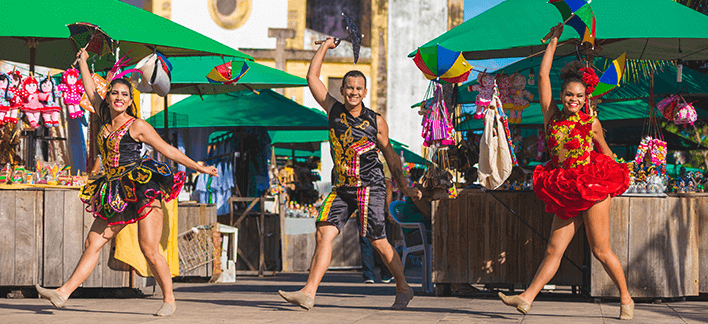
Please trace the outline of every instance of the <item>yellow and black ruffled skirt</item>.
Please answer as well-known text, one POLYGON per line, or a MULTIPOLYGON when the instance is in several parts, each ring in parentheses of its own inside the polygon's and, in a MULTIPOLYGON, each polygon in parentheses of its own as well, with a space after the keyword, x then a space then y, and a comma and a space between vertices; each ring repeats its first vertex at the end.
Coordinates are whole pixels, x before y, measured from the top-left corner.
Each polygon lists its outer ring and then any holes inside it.
POLYGON ((86 204, 86 211, 107 221, 109 225, 133 223, 147 216, 150 210, 144 211, 157 199, 163 199, 169 201, 177 197, 183 186, 186 173, 180 171, 174 174, 166 164, 150 159, 145 160, 114 168, 108 168, 106 174, 82 187, 79 194, 80 199, 86 204))

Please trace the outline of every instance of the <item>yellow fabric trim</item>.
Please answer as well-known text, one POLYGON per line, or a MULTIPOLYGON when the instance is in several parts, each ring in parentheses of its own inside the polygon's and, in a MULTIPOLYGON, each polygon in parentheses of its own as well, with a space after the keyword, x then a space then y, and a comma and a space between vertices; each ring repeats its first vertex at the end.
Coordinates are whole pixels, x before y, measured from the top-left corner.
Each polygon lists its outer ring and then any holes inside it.
POLYGON ((317 219, 317 221, 327 221, 329 213, 330 213, 331 206, 333 202, 336 197, 336 192, 334 188, 326 198, 324 202, 320 211, 320 213, 317 219))

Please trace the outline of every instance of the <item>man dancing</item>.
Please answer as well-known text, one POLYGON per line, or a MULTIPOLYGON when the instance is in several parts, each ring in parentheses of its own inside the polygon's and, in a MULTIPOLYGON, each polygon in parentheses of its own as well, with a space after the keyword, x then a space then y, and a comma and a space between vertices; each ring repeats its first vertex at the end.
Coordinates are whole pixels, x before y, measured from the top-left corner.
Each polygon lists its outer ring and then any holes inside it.
POLYGON ((385 204, 386 192, 382 163, 378 157, 378 150, 382 151, 393 178, 398 181, 404 194, 415 199, 420 199, 422 195, 419 189, 409 188, 403 174, 400 158, 393 149, 389 141, 387 123, 380 115, 365 107, 362 102, 367 93, 365 76, 359 71, 353 70, 345 74, 340 90, 344 103, 339 102, 329 94, 323 82, 319 79, 322 63, 328 49, 334 48, 338 45, 332 38, 328 38, 320 47, 312 59, 307 76, 308 85, 314 98, 327 111, 329 122, 329 139, 334 166, 332 173, 333 189, 324 202, 317 220, 316 245, 307 282, 301 290, 293 292, 278 291, 280 295, 287 301, 308 310, 313 307, 317 289, 331 261, 332 243, 354 211, 358 208, 361 226, 359 235, 368 237, 395 278, 396 286, 396 299, 391 309, 403 310, 414 296, 414 292, 405 280, 403 266, 397 253, 386 239, 385 226, 385 204))

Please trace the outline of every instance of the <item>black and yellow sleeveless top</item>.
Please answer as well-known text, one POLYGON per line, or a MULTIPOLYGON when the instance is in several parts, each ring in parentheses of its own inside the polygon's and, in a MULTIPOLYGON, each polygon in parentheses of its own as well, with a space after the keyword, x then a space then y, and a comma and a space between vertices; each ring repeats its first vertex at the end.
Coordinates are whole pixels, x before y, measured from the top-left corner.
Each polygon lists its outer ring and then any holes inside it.
POLYGON ((363 106, 361 114, 357 117, 353 117, 341 102, 336 102, 329 113, 329 138, 331 149, 331 154, 334 164, 332 172, 332 179, 334 187, 363 187, 384 184, 383 165, 378 157, 377 138, 378 131, 377 124, 377 113, 363 106))

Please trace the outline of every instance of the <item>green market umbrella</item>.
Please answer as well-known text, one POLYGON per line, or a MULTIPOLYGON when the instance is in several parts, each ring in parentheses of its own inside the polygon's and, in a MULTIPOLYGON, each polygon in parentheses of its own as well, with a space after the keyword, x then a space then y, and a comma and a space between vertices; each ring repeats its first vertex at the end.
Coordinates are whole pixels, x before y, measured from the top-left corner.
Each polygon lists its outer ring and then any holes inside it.
MULTIPOLYGON (((643 59, 666 60, 680 59, 693 60, 708 60, 708 17, 685 6, 669 0, 595 0, 591 3, 596 19, 596 35, 595 50, 603 57, 617 58, 626 51, 628 59, 643 59)), ((538 54, 544 51, 547 45, 540 43, 539 38, 547 34, 550 28, 558 22, 558 10, 544 0, 507 0, 433 39, 421 46, 437 44, 453 51, 461 51, 467 60, 513 57, 526 57, 538 54)), ((561 56, 577 52, 574 44, 578 42, 578 33, 571 28, 565 28, 555 55, 561 56)), ((415 52, 408 54, 413 57, 415 52)))
MULTIPOLYGON (((78 22, 96 25, 117 43, 121 53, 125 54, 132 50, 128 57, 141 58, 157 51, 168 57, 204 55, 226 55, 253 60, 250 56, 176 23, 147 11, 116 0, 37 0, 33 1, 17 0, 3 1, 3 22, 0 28, 0 59, 62 69, 68 68, 75 59, 76 47, 69 38, 70 32, 67 26, 78 22)), ((115 59, 107 55, 95 61, 94 66, 96 70, 105 70, 111 68, 115 59)))
MULTIPOLYGON (((169 107, 168 122, 169 128, 218 127, 265 127, 270 130, 279 129, 306 129, 315 130, 328 129, 328 121, 322 115, 287 98, 270 89, 266 89, 258 93, 244 91, 206 96, 193 95, 169 107)), ((145 120, 156 128, 164 128, 165 120, 163 111, 145 120)))

